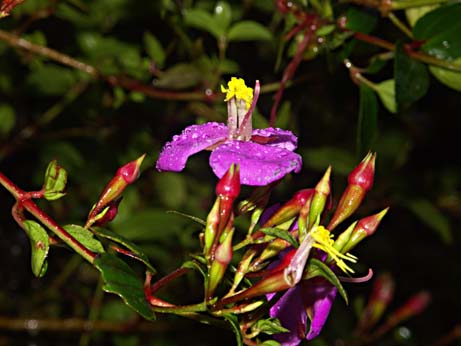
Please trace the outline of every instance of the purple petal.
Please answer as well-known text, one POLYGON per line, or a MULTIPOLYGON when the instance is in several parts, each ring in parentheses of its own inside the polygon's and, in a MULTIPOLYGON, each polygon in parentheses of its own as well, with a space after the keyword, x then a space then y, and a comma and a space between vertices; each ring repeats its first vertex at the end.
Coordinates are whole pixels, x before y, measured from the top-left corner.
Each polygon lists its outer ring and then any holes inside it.
POLYGON ((274 318, 278 318, 282 326, 290 330, 290 332, 273 335, 275 339, 280 342, 282 346, 295 346, 299 344, 303 338, 306 330, 307 316, 303 305, 301 287, 302 286, 298 285, 287 290, 277 302, 270 310, 270 316, 274 318))
POLYGON ((273 146, 293 151, 297 148, 297 137, 290 131, 277 128, 267 128, 265 129, 257 129, 252 132, 252 135, 255 136, 265 137, 270 141, 265 145, 273 146))
POLYGON ((288 173, 292 171, 299 172, 302 165, 302 158, 297 154, 279 147, 259 144, 251 142, 237 141, 232 141, 224 144, 215 149, 210 156, 210 164, 214 172, 218 177, 222 177, 232 163, 240 164, 240 175, 241 183, 245 185, 263 186, 282 178, 288 173))
POLYGON ((227 138, 228 134, 228 129, 226 125, 221 123, 212 122, 199 125, 193 125, 185 128, 181 134, 174 136, 171 142, 166 143, 157 161, 156 168, 160 171, 181 171, 185 167, 187 160, 190 156, 211 146, 227 138))
POLYGON ((310 328, 305 339, 311 340, 319 335, 327 319, 336 296, 337 288, 323 278, 315 278, 310 280, 302 282, 302 291, 304 306, 306 307, 308 315, 311 321, 310 328))

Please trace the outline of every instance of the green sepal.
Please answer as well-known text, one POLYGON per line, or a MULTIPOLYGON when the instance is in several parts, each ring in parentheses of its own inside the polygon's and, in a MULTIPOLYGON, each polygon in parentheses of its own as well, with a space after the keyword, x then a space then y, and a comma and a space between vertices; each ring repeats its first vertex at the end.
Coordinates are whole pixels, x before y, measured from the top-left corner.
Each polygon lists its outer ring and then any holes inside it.
POLYGON ((126 304, 146 319, 149 320, 153 320, 155 316, 148 303, 145 297, 143 285, 132 269, 122 260, 113 254, 103 253, 94 262, 95 267, 101 272, 104 283, 103 290, 107 292, 116 294, 120 296, 126 304))
POLYGON ((203 226, 206 226, 206 221, 198 217, 185 213, 174 210, 169 210, 165 212, 169 214, 174 214, 179 215, 196 222, 197 223, 203 226))
POLYGON ((49 237, 45 229, 41 225, 34 221, 29 220, 25 220, 22 224, 24 229, 26 233, 29 238, 31 246, 31 266, 33 274, 37 277, 43 277, 45 274, 48 266, 46 260, 49 250, 49 237))
POLYGON ((58 165, 57 164, 55 159, 49 163, 45 173, 43 189, 44 189, 44 197, 48 200, 55 200, 60 198, 65 195, 64 191, 66 186, 67 180, 67 173, 65 169, 58 165))
POLYGON ((95 238, 93 233, 87 229, 81 226, 73 224, 63 226, 64 229, 89 250, 96 253, 104 253, 105 251, 103 246, 100 241, 95 238))
POLYGON ((283 229, 275 227, 276 228, 269 227, 265 228, 262 228, 258 230, 269 236, 279 238, 286 241, 292 245, 292 246, 297 248, 299 245, 297 241, 291 234, 288 230, 283 229))
POLYGON ((260 320, 255 323, 251 328, 252 332, 264 333, 270 335, 282 333, 289 332, 289 330, 283 327, 280 322, 277 318, 270 318, 268 319, 260 320))
POLYGON ((142 249, 132 242, 126 238, 119 234, 107 229, 101 228, 95 227, 97 228, 93 228, 94 233, 98 236, 108 239, 123 246, 129 250, 138 257, 135 258, 144 263, 151 273, 154 274, 157 272, 154 268, 149 261, 148 256, 144 253, 142 249))
POLYGON ((223 314, 223 316, 229 323, 234 333, 236 338, 237 346, 243 346, 243 338, 238 320, 238 319, 235 315, 231 314, 223 314))
POLYGON ((311 279, 315 277, 320 276, 324 278, 337 288, 339 293, 344 300, 347 305, 348 303, 348 299, 347 294, 344 288, 336 275, 326 264, 319 260, 314 258, 310 258, 308 262, 305 270, 306 274, 303 278, 305 280, 311 279))

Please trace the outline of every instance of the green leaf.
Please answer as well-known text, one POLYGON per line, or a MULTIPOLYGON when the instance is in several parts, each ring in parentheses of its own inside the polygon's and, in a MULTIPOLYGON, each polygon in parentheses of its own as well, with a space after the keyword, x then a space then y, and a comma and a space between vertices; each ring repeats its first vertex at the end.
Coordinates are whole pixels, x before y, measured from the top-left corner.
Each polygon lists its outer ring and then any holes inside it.
POLYGON ((100 236, 122 245, 136 255, 140 261, 144 263, 149 270, 150 270, 152 274, 155 274, 156 272, 155 268, 151 265, 147 256, 138 246, 129 240, 122 236, 110 230, 96 227, 94 230, 96 235, 100 236))
POLYGON ((230 28, 228 32, 227 37, 229 41, 268 41, 272 40, 272 34, 267 28, 260 24, 256 22, 252 21, 242 21, 235 24, 230 28))
POLYGON ((380 98, 383 104, 389 112, 394 113, 398 112, 397 111, 397 105, 395 95, 395 83, 394 79, 390 79, 392 80, 387 80, 378 84, 375 85, 375 90, 380 98))
POLYGON ((241 331, 240 326, 238 322, 238 318, 234 315, 230 314, 223 314, 223 316, 229 323, 234 333, 236 338, 236 342, 237 346, 243 346, 243 337, 241 331))
POLYGON ((432 229, 436 232, 442 241, 446 244, 452 244, 452 233, 450 225, 448 218, 444 215, 429 201, 425 199, 415 199, 404 204, 419 218, 419 220, 432 229))
POLYGON ((341 283, 336 275, 326 264, 319 260, 314 258, 310 258, 307 264, 306 272, 307 274, 303 279, 307 280, 319 276, 323 277, 328 281, 337 288, 339 293, 346 303, 348 305, 348 299, 347 294, 341 283))
POLYGON ((422 48, 424 51, 440 59, 453 59, 461 57, 461 28, 461 3, 455 3, 439 7, 428 13, 417 21, 413 29, 414 38, 425 42, 422 48))
POLYGON ((149 32, 145 31, 143 38, 145 48, 148 55, 155 63, 161 69, 164 65, 165 60, 166 56, 165 52, 159 40, 153 35, 149 32))
POLYGON ((158 79, 154 81, 154 85, 159 88, 178 89, 183 89, 193 87, 197 85, 202 79, 203 75, 201 71, 193 64, 180 63, 176 65, 163 72, 158 79))
POLYGON ((8 134, 14 127, 16 118, 15 111, 10 105, 5 103, 1 103, 0 106, 0 135, 4 136, 8 134))
POLYGON ((368 33, 372 31, 375 27, 377 22, 377 17, 363 10, 359 10, 351 6, 345 14, 346 22, 345 28, 351 31, 357 32, 368 33))
POLYGON ((360 102, 359 115, 357 129, 357 151, 360 156, 369 150, 374 149, 373 146, 377 136, 378 126, 378 122, 377 118, 378 114, 378 104, 376 94, 371 88, 364 84, 360 84, 360 102))
POLYGON ((190 9, 184 12, 184 18, 185 24, 194 28, 202 30, 208 32, 212 35, 217 39, 218 39, 225 34, 220 24, 216 22, 215 18, 209 13, 203 10, 199 9, 190 9))
POLYGON ((94 266, 101 272, 104 282, 103 290, 107 292, 119 295, 127 305, 137 312, 146 319, 151 320, 155 318, 155 316, 146 300, 142 283, 131 268, 123 261, 114 255, 108 253, 104 253, 95 259, 94 266))
POLYGON ((86 229, 81 226, 73 224, 69 224, 69 225, 62 226, 65 230, 81 243, 91 251, 98 253, 104 253, 104 248, 99 240, 95 239, 93 233, 87 229, 86 229))
POLYGON ((44 190, 44 197, 48 200, 55 200, 60 198, 65 195, 64 191, 66 186, 67 180, 67 171, 56 163, 56 160, 52 160, 49 164, 46 170, 45 175, 43 188, 44 190))
POLYGON ((301 150, 301 153, 303 157, 303 164, 307 167, 322 172, 330 165, 334 168, 335 173, 344 175, 348 175, 355 166, 356 164, 356 157, 347 150, 336 147, 321 147, 317 148, 313 148, 301 150))
POLYGON ((191 220, 203 226, 206 226, 206 222, 205 220, 195 216, 177 211, 175 210, 168 210, 167 213, 169 213, 179 215, 191 220))
POLYGON ((77 81, 76 74, 71 70, 61 66, 48 64, 50 65, 44 65, 30 72, 27 77, 27 84, 42 94, 49 95, 53 95, 57 96, 66 93, 77 81))
POLYGON ((177 209, 184 205, 187 200, 188 196, 187 191, 187 184, 184 175, 174 172, 165 172, 156 177, 155 183, 155 187, 157 191, 157 194, 162 204, 169 208, 177 209))
POLYGON ((232 13, 230 5, 226 2, 222 1, 218 1, 214 9, 214 19, 216 24, 220 29, 221 32, 226 32, 231 22, 232 17, 232 13))
MULTIPOLYGON (((444 69, 440 67, 433 66, 429 66, 430 71, 436 78, 438 80, 445 85, 453 89, 461 92, 461 72, 452 71, 444 69)), ((454 62, 461 65, 461 58, 457 58, 454 62)))
POLYGON ((423 97, 427 93, 429 86, 429 76, 426 65, 411 58, 405 53, 402 44, 398 42, 396 49, 394 62, 395 92, 396 100, 398 109, 413 103, 423 97))
POLYGON ((121 234, 131 240, 142 241, 152 240, 171 239, 176 234, 184 232, 184 227, 189 221, 181 216, 167 213, 163 210, 159 209, 146 209, 140 212, 133 213, 123 221, 113 225, 113 229, 119 234, 121 234))
POLYGON ((34 221, 28 220, 23 221, 24 230, 29 238, 31 246, 31 265, 33 274, 37 277, 42 277, 46 273, 47 265, 46 258, 48 254, 49 248, 49 237, 46 231, 41 225, 34 221))
POLYGON ((411 27, 415 27, 414 26, 418 20, 429 12, 438 7, 438 5, 428 5, 430 6, 413 7, 406 10, 405 9, 405 14, 409 23, 411 27))
POLYGON ((268 318, 270 319, 259 320, 251 328, 252 332, 257 332, 264 333, 270 335, 282 333, 287 332, 289 332, 289 330, 285 328, 281 325, 279 320, 276 318, 268 318))
POLYGON ((298 247, 299 245, 295 238, 293 237, 289 231, 279 228, 274 228, 270 227, 266 228, 262 228, 258 230, 265 234, 274 237, 279 238, 286 241, 291 245, 294 247, 298 247))

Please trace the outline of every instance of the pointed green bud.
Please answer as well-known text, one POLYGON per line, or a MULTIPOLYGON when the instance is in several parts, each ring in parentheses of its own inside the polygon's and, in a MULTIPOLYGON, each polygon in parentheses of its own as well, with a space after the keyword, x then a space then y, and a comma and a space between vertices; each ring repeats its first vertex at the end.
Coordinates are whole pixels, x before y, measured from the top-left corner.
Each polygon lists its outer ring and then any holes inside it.
POLYGON ((308 228, 312 227, 312 226, 320 217, 325 207, 326 202, 329 195, 331 191, 330 184, 331 166, 329 166, 326 171, 324 175, 315 188, 315 192, 310 205, 309 216, 308 228))
POLYGON ((225 236, 221 244, 218 245, 214 254, 214 258, 212 261, 207 285, 206 296, 206 300, 210 299, 218 285, 222 280, 229 264, 232 259, 233 253, 232 244, 232 240, 234 229, 231 229, 225 236))
POLYGON ((349 251, 352 249, 365 238, 374 234, 378 227, 381 221, 386 214, 389 208, 387 208, 376 214, 363 218, 358 222, 351 233, 350 237, 347 243, 343 247, 340 251, 344 253, 349 251))
POLYGON ((204 256, 209 257, 212 246, 215 240, 216 234, 217 236, 220 217, 219 212, 220 198, 216 198, 216 200, 213 206, 208 215, 205 229, 204 234, 204 256))
POLYGON ((374 175, 376 154, 370 152, 354 170, 350 174, 348 178, 348 185, 343 194, 340 200, 333 216, 327 228, 331 231, 344 220, 353 214, 360 205, 367 192, 370 190, 373 184, 373 179, 374 175))

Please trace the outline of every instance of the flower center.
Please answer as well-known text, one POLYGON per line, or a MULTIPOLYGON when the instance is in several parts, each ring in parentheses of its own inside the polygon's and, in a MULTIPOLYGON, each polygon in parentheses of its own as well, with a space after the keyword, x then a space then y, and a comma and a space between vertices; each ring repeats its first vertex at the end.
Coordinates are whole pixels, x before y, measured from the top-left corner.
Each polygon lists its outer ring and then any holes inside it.
POLYGON ((257 82, 257 87, 258 89, 254 96, 252 88, 246 86, 245 81, 240 78, 232 77, 228 83, 227 88, 221 85, 221 91, 226 94, 225 100, 228 104, 228 118, 229 138, 234 139, 248 141, 251 139, 252 127, 252 123, 251 114, 254 108, 257 98, 257 91, 259 94, 259 85, 257 82))
POLYGON ((332 239, 333 235, 325 227, 321 226, 317 226, 310 233, 315 242, 313 246, 324 251, 335 261, 337 265, 343 272, 348 273, 346 272, 354 273, 353 269, 350 268, 344 261, 346 260, 354 263, 357 261, 357 257, 349 253, 345 254, 341 253, 333 247, 334 240, 332 239))

